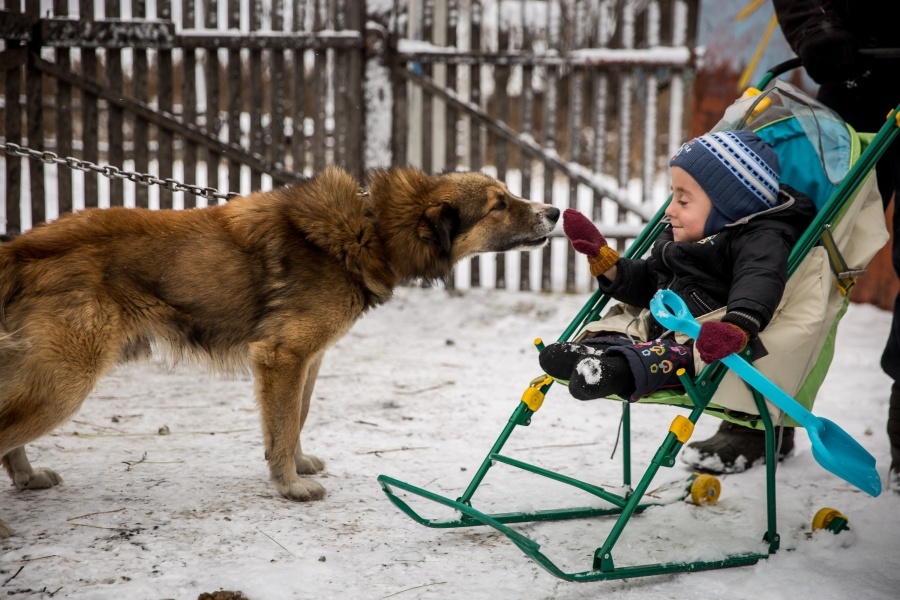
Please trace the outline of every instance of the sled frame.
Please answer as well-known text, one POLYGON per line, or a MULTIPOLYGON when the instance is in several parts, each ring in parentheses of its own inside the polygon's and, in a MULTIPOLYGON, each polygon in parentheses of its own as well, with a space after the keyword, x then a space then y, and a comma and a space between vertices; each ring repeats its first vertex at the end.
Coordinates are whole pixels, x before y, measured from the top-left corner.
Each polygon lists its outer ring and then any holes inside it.
MULTIPOLYGON (((630 519, 647 508, 665 503, 643 503, 643 498, 660 468, 671 468, 697 422, 706 409, 727 369, 721 362, 708 365, 693 379, 681 373, 679 378, 685 389, 686 400, 673 406, 690 410, 689 417, 677 416, 637 485, 632 488, 631 459, 630 403, 622 402, 622 475, 624 492, 617 492, 500 454, 515 428, 529 426, 554 380, 544 375, 532 381, 494 444, 478 468, 464 492, 455 500, 385 475, 378 476, 378 481, 390 501, 406 515, 424 526, 441 529, 480 526, 489 526, 506 536, 526 555, 556 577, 573 582, 583 582, 631 578, 751 565, 778 551, 780 544, 776 516, 776 431, 764 399, 758 391, 751 389, 758 413, 754 420, 763 424, 765 436, 766 496, 767 514, 759 552, 729 554, 717 560, 655 563, 616 567, 613 556, 615 545, 630 519), (485 513, 475 508, 471 500, 492 467, 499 463, 575 487, 609 503, 611 508, 567 507, 527 512, 485 513), (595 549, 589 570, 566 572, 542 552, 540 544, 511 528, 510 524, 602 517, 617 516, 604 542, 595 549), (423 516, 399 496, 399 491, 457 510, 461 516, 453 520, 430 519, 423 516)), ((891 113, 793 248, 789 259, 788 272, 790 277, 813 247, 829 236, 829 226, 875 167, 876 162, 900 132, 900 109, 899 105, 891 113)), ((565 341, 584 324, 597 319, 610 299, 597 289, 558 340, 565 341)), ((626 252, 627 257, 640 257, 649 249, 665 225, 661 220, 668 202, 664 204, 626 252)), ((763 90, 773 78, 801 65, 798 58, 778 65, 765 75, 758 87, 763 90)), ((688 478, 683 495, 674 501, 684 500, 694 475, 688 478)), ((746 350, 742 357, 749 360, 746 350)))

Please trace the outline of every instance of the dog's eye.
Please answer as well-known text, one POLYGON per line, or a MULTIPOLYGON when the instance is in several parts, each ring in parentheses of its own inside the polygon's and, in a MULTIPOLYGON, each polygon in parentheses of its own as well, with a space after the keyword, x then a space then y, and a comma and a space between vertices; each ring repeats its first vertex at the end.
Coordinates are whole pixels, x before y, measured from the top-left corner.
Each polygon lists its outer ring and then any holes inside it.
POLYGON ((507 204, 505 199, 499 199, 494 205, 491 210, 493 211, 497 211, 504 210, 507 208, 507 204))

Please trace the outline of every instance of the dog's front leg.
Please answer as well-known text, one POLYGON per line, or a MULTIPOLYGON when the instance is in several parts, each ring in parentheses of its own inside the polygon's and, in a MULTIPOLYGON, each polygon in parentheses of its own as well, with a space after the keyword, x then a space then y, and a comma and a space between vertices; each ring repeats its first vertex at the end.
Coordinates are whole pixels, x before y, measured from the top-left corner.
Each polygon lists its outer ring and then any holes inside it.
POLYGON ((273 342, 261 342, 252 345, 251 352, 258 401, 260 408, 266 454, 271 478, 280 493, 290 499, 300 501, 318 500, 324 497, 325 489, 318 483, 298 476, 294 453, 298 443, 301 426, 301 400, 309 370, 311 358, 307 353, 273 342))
MULTIPOLYGON (((300 428, 301 434, 309 411, 311 398, 321 364, 322 360, 323 354, 319 354, 312 361, 309 367, 307 376, 303 390, 301 399, 300 422, 300 428)), ((302 453, 301 438, 298 436, 297 444, 294 453, 294 458, 297 474, 313 474, 322 471, 325 467, 325 462, 315 456, 302 453)))

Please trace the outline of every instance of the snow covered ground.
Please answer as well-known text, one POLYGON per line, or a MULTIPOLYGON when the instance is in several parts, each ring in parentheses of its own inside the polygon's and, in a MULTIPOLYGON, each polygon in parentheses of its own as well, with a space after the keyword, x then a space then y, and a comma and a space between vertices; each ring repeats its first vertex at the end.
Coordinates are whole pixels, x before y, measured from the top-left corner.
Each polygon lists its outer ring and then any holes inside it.
MULTIPOLYGON (((250 378, 224 378, 184 366, 172 368, 153 362, 122 367, 102 382, 72 422, 28 447, 33 464, 57 469, 66 484, 46 491, 18 492, 11 485, 0 488, 0 515, 12 525, 17 535, 0 543, 0 594, 10 598, 183 599, 218 590, 239 590, 252 600, 327 598, 379 600, 423 598, 520 599, 614 597, 619 600, 684 598, 886 600, 900 595, 900 494, 869 497, 822 469, 813 459, 806 434, 799 434, 797 454, 780 466, 778 520, 783 549, 763 563, 748 567, 622 581, 576 584, 557 579, 524 556, 506 537, 485 528, 434 530, 416 524, 390 505, 375 479, 381 473, 456 498, 496 439, 531 378, 538 374, 533 338, 554 339, 584 302, 585 296, 471 290, 455 296, 438 289, 403 288, 392 303, 365 316, 327 355, 304 436, 304 448, 326 460, 328 470, 317 478, 330 492, 324 501, 304 505, 281 498, 268 483, 250 378), (809 532, 813 514, 828 505, 849 516, 851 532, 809 532)), ((632 520, 615 549, 616 566, 653 560, 714 558, 731 551, 761 551, 765 520, 763 469, 723 477, 720 503, 703 508, 681 502, 651 509, 632 520)), ((885 427, 890 382, 877 365, 891 315, 872 306, 853 305, 841 325, 838 352, 816 405, 816 413, 836 421, 875 455, 883 480, 890 462, 885 427)), ((515 430, 503 453, 567 474, 613 487, 621 478, 619 456, 610 461, 620 412, 617 402, 577 402, 558 386, 552 390, 531 425, 515 430)), ((590 500, 583 494, 500 465, 492 469, 473 502, 486 512, 586 505, 590 500)), ((609 519, 516 526, 566 571, 588 570, 594 549, 605 540, 609 519)), ((633 411, 635 472, 641 473, 678 410, 638 405, 633 411)), ((690 473, 682 463, 660 472, 653 487, 674 486, 690 473)), ((704 439, 718 427, 715 418, 700 420, 693 439, 704 439)), ((444 516, 447 509, 418 503, 431 516, 444 516)))

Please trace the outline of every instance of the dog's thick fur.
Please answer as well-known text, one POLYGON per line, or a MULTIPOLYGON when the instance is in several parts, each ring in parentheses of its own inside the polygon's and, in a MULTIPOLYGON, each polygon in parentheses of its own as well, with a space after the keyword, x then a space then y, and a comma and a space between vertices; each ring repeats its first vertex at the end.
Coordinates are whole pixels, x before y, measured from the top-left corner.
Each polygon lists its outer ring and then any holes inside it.
MULTIPOLYGON (((23 446, 73 417, 100 377, 116 364, 149 354, 151 348, 170 352, 173 359, 201 358, 224 370, 250 366, 254 375, 270 477, 280 494, 301 501, 322 498, 325 491, 317 482, 298 476, 323 470, 323 462, 301 450, 300 437, 323 352, 368 309, 388 301, 396 285, 414 279, 437 280, 448 277, 455 262, 466 256, 543 245, 559 217, 557 208, 516 198, 503 183, 481 173, 449 173, 432 176, 408 167, 371 171, 367 194, 348 173, 334 167, 300 184, 231 200, 225 205, 193 210, 89 209, 38 227, 0 246, 0 458, 17 488, 46 488, 62 481, 52 470, 31 468, 23 446)), ((11 533, 0 520, 0 538, 11 533)))

